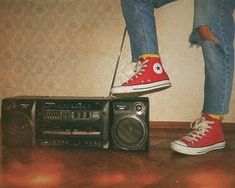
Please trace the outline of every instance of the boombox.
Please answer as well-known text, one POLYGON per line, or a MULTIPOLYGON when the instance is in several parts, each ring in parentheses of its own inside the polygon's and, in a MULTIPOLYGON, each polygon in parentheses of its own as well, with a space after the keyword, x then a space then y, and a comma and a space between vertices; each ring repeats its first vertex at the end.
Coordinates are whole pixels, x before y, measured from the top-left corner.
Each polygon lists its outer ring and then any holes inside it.
POLYGON ((17 97, 6 98, 2 100, 2 120, 3 144, 9 146, 55 146, 90 147, 104 149, 143 151, 147 151, 149 147, 149 100, 145 97, 125 98, 121 99, 103 98, 91 98, 45 97, 36 97, 21 96, 17 97))

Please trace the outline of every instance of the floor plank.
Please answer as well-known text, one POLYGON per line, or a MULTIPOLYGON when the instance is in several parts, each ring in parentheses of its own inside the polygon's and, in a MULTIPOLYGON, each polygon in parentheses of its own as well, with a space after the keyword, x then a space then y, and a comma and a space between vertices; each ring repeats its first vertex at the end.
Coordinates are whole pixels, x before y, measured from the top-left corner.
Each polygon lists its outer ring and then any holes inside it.
POLYGON ((226 128, 225 133, 227 144, 225 149, 211 152, 207 154, 199 156, 187 156, 176 153, 170 150, 169 145, 171 141, 187 133, 188 129, 176 128, 154 128, 150 129, 150 148, 149 152, 141 152, 119 151, 108 150, 108 151, 84 148, 54 148, 50 147, 24 148, 7 148, 0 145, 0 187, 39 188, 56 188, 64 187, 68 188, 72 187, 97 188, 105 187, 118 188, 128 188, 133 187, 137 188, 148 187, 152 188, 161 187, 166 188, 174 187, 178 188, 211 187, 235 187, 235 130, 226 128))

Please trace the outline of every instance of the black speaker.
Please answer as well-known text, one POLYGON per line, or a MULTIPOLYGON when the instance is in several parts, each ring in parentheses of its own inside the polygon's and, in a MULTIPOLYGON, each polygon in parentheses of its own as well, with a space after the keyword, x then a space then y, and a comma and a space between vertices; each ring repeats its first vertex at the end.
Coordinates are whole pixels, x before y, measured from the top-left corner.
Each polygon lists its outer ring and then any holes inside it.
POLYGON ((18 97, 6 98, 2 100, 2 122, 3 140, 3 144, 9 146, 34 146, 35 144, 35 113, 36 99, 33 97, 25 97, 21 96, 23 97, 18 97))
POLYGON ((123 150, 140 151, 148 151, 149 147, 149 101, 147 97, 135 97, 137 98, 132 98, 114 99, 112 102, 113 117, 111 131, 113 149, 123 150))

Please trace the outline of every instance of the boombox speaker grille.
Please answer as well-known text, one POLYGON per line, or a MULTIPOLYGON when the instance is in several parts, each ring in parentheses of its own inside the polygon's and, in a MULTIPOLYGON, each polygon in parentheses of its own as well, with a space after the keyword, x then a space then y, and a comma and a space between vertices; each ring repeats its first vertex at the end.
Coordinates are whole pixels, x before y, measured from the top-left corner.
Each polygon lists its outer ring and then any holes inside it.
POLYGON ((8 145, 15 146, 28 146, 32 145, 33 136, 32 123, 29 117, 23 113, 21 112, 14 112, 10 114, 9 113, 6 122, 3 141, 8 145))
POLYGON ((125 150, 136 150, 143 146, 145 143, 148 135, 147 130, 146 124, 142 119, 135 115, 128 115, 119 119, 113 127, 112 132, 112 136, 116 144, 118 144, 119 147, 125 150))

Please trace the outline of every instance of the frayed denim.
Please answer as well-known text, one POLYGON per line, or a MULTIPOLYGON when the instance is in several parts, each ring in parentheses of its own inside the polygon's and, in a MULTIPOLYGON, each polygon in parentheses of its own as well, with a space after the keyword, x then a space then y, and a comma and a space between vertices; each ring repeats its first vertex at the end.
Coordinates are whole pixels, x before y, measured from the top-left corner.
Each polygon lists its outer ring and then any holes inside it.
POLYGON ((202 112, 205 113, 221 114, 225 114, 229 112, 229 103, 230 101, 233 83, 234 63, 234 49, 233 45, 234 35, 234 28, 233 13, 235 4, 235 0, 194 0, 194 16, 193 31, 190 37, 189 41, 193 44, 201 46, 203 54, 205 65, 205 73, 204 96, 204 103, 202 112), (219 42, 210 41, 201 39, 198 28, 203 25, 209 26, 213 34, 218 38, 219 42))

